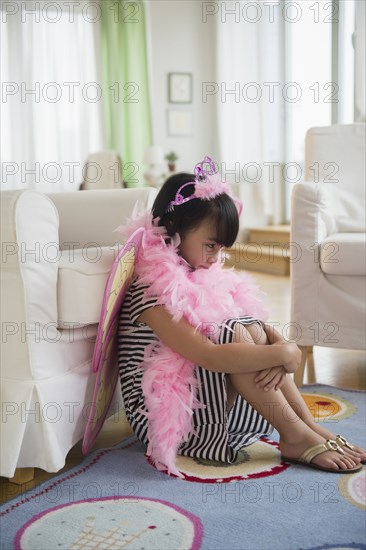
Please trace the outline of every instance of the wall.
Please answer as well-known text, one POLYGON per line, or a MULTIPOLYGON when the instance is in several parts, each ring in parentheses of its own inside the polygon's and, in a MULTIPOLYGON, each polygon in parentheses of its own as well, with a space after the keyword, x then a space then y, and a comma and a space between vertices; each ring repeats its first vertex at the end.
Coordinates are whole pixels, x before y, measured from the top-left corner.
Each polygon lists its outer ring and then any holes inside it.
POLYGON ((201 99, 201 93, 202 81, 214 81, 213 30, 209 23, 203 23, 201 14, 202 6, 201 2, 182 0, 167 1, 163 0, 149 0, 145 3, 150 23, 150 36, 149 40, 150 62, 152 70, 151 87, 154 134, 154 143, 164 148, 164 153, 174 150, 180 158, 177 164, 177 171, 192 171, 196 163, 206 155, 216 155, 216 147, 213 102, 204 104, 201 99), (193 103, 188 105, 168 103, 168 92, 167 75, 171 72, 187 72, 193 74, 193 103), (173 137, 168 135, 167 126, 167 109, 188 110, 192 111, 193 117, 193 132, 191 137, 173 137))

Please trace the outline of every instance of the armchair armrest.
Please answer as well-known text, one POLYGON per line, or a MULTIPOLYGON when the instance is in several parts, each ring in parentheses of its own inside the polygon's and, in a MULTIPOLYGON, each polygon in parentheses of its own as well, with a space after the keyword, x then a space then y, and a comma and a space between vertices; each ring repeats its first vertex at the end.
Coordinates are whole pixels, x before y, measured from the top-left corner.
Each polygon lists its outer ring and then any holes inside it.
POLYGON ((299 244, 302 248, 302 252, 309 247, 313 247, 315 243, 319 243, 325 238, 336 231, 336 221, 333 209, 333 195, 332 190, 329 184, 323 183, 302 182, 294 185, 292 193, 291 239, 295 243, 299 244))
POLYGON ((332 204, 331 187, 324 183, 301 182, 293 186, 292 196, 291 235, 291 315, 290 338, 303 345, 311 345, 311 326, 318 317, 317 310, 320 298, 319 293, 319 280, 322 276, 320 265, 320 243, 329 235, 336 231, 336 224, 335 217, 332 212, 332 204))
POLYGON ((45 326, 47 327, 47 337, 51 339, 57 334, 57 283, 59 238, 58 234, 59 224, 58 213, 52 201, 43 194, 35 191, 22 189, 14 191, 1 191, 1 242, 2 246, 1 265, 1 314, 3 325, 3 343, 7 343, 2 348, 2 376, 20 380, 28 379, 32 376, 29 358, 30 353, 28 343, 31 339, 35 342, 42 340, 45 326))

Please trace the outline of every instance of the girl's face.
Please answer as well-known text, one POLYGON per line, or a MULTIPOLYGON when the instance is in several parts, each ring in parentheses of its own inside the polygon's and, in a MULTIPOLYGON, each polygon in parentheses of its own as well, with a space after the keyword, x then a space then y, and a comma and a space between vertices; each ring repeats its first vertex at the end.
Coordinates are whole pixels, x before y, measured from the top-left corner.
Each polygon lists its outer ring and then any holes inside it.
POLYGON ((190 265, 193 269, 202 268, 207 269, 220 258, 220 254, 222 247, 216 240, 216 232, 214 223, 210 220, 204 220, 199 226, 189 232, 183 237, 181 237, 181 243, 179 248, 180 254, 190 265))

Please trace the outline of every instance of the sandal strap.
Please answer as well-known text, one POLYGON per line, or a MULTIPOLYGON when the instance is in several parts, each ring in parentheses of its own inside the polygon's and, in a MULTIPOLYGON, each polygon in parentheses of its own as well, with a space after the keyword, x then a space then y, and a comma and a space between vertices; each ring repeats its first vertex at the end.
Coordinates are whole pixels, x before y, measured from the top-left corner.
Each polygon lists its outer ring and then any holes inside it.
POLYGON ((343 436, 337 434, 335 442, 336 441, 338 445, 343 446, 351 450, 354 450, 355 447, 346 440, 343 436))
POLYGON ((309 464, 315 457, 327 451, 335 451, 343 455, 345 454, 341 447, 340 447, 336 441, 332 440, 326 440, 326 442, 311 447, 304 452, 301 456, 299 460, 302 462, 309 464))

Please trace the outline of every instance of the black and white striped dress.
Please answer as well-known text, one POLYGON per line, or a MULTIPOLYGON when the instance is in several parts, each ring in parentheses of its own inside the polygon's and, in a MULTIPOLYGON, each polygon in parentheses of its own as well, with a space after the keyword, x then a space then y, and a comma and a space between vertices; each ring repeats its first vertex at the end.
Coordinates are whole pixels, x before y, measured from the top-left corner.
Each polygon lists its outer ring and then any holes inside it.
MULTIPOLYGON (((178 452, 183 455, 212 460, 232 463, 236 461, 238 451, 244 446, 251 444, 262 436, 272 434, 273 427, 248 403, 239 395, 228 413, 227 411, 227 377, 225 373, 209 371, 196 365, 196 376, 199 381, 198 398, 206 407, 194 410, 193 419, 194 430, 188 441, 183 443, 178 452)), ((138 317, 145 310, 154 306, 157 301, 153 298, 144 300, 144 287, 136 279, 127 291, 120 314, 118 332, 118 363, 122 394, 127 417, 137 437, 147 446, 148 441, 147 434, 147 418, 139 410, 145 410, 144 399, 141 387, 142 372, 139 367, 143 360, 145 347, 158 339, 147 324, 137 322, 138 317)), ((219 343, 231 343, 234 324, 240 322, 247 325, 257 321, 251 317, 244 318, 227 320, 220 334, 219 343)))

